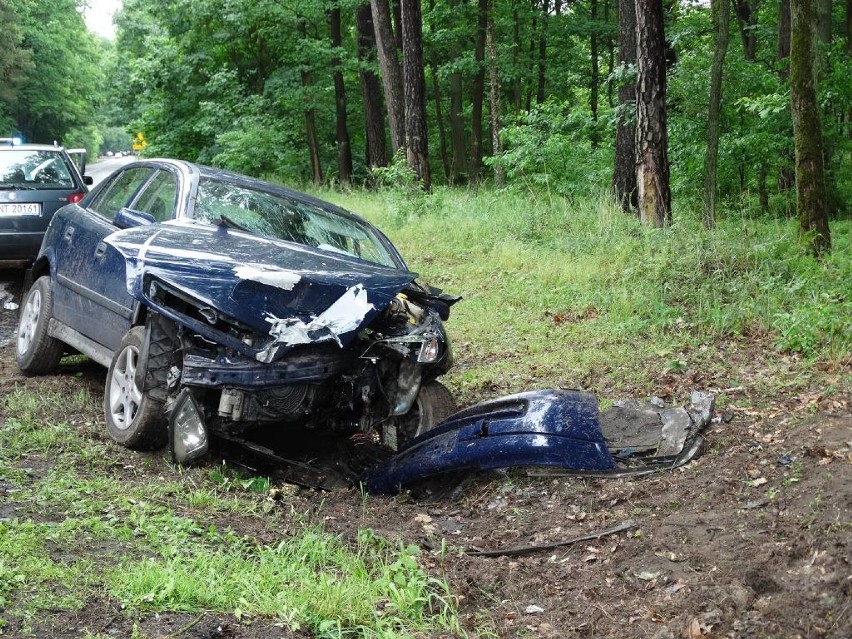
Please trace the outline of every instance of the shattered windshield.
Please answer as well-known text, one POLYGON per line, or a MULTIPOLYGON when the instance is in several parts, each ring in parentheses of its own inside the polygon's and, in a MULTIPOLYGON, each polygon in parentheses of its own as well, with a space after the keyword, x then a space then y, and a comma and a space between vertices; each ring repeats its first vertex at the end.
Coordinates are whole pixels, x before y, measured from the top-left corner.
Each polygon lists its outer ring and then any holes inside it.
POLYGON ((288 197, 209 178, 202 178, 199 183, 194 215, 195 219, 211 223, 223 221, 230 226, 263 235, 352 256, 387 266, 396 267, 394 260, 371 227, 361 221, 288 197))
POLYGON ((19 189, 65 189, 74 188, 74 183, 71 175, 59 151, 43 150, 12 149, 0 152, 0 182, 2 188, 19 189))

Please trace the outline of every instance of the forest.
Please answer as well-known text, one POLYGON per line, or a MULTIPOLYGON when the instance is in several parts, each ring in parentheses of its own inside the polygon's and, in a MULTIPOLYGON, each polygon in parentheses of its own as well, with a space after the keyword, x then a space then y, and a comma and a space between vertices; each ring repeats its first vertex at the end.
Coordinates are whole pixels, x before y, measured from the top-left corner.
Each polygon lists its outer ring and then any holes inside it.
POLYGON ((290 183, 340 186, 415 183, 429 190, 432 185, 479 186, 551 192, 570 197, 612 189, 627 211, 637 205, 636 167, 643 150, 636 148, 636 124, 647 128, 638 133, 654 150, 652 183, 659 185, 661 208, 651 216, 658 222, 670 221, 671 201, 703 203, 705 219, 711 225, 718 209, 758 214, 789 214, 796 210, 794 119, 803 110, 816 127, 799 124, 803 156, 820 155, 818 222, 803 220, 803 230, 827 237, 827 219, 847 215, 852 187, 851 3, 838 0, 719 1, 649 0, 311 0, 272 2, 261 0, 126 0, 116 19, 116 42, 96 38, 84 29, 78 0, 0 0, 0 9, 10 42, 0 59, 4 82, 0 98, 0 129, 14 129, 28 139, 99 148, 126 145, 128 137, 142 131, 149 144, 146 154, 184 158, 290 183), (805 103, 795 100, 797 68, 800 85, 815 94, 805 103))

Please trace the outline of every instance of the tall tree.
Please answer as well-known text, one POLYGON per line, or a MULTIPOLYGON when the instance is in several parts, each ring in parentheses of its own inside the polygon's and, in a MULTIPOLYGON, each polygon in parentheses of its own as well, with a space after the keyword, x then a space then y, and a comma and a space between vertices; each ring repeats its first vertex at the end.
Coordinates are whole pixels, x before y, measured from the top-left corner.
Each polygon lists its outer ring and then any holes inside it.
MULTIPOLYGON (((501 135, 501 95, 500 80, 497 65, 496 36, 493 16, 489 13, 486 26, 486 44, 489 72, 489 96, 492 150, 492 155, 496 156, 500 154, 502 150, 501 135)), ((499 163, 494 169, 495 185, 501 188, 505 185, 505 170, 499 163)))
POLYGON ((599 58, 599 32, 597 24, 598 14, 598 0, 590 0, 590 18, 592 22, 590 33, 590 58, 591 62, 590 77, 590 109, 593 123, 590 138, 591 146, 593 149, 597 148, 600 141, 597 125, 598 119, 598 109, 600 85, 599 58))
MULTIPOLYGON (((449 94, 450 100, 449 113, 451 136, 452 157, 450 183, 454 184, 464 180, 467 169, 465 134, 465 125, 463 115, 463 79, 461 70, 454 64, 450 77, 450 85, 449 94)), ((450 52, 453 59, 457 59, 460 55, 458 40, 452 44, 450 52)), ((459 0, 449 0, 450 11, 454 12, 458 6, 459 0)))
POLYGON ((338 155, 338 172, 340 181, 345 184, 350 183, 352 171, 352 156, 350 138, 347 125, 346 95, 341 62, 338 52, 342 47, 341 26, 341 11, 338 3, 328 11, 331 42, 334 52, 331 63, 333 71, 333 77, 335 92, 336 118, 336 136, 338 155))
POLYGON ((757 38, 758 8, 760 0, 735 0, 737 14, 743 46, 745 58, 750 61, 755 61, 756 57, 758 40, 757 38))
POLYGON ((722 85, 723 67, 728 45, 729 33, 729 7, 728 0, 711 0, 711 9, 714 37, 714 53, 711 69, 708 118, 708 140, 705 164, 704 187, 704 224, 709 228, 714 227, 716 218, 716 198, 717 186, 716 181, 722 94, 722 85))
POLYGON ((549 0, 541 0, 541 8, 542 12, 541 21, 541 27, 538 44, 538 76, 536 98, 537 104, 542 104, 545 99, 546 65, 547 45, 547 34, 549 19, 550 4, 549 0))
POLYGON ((636 7, 635 0, 619 0, 619 19, 618 42, 620 77, 618 92, 618 106, 616 122, 615 151, 615 158, 613 176, 613 192, 625 213, 637 207, 636 139, 635 125, 636 85, 635 79, 636 47, 636 7))
POLYGON ((484 84, 485 68, 484 64, 486 37, 487 18, 489 6, 489 0, 478 0, 478 9, 475 51, 476 70, 472 84, 472 105, 470 147, 471 158, 470 163, 470 180, 472 184, 477 184, 480 180, 480 173, 483 154, 482 145, 482 118, 484 94, 484 84))
POLYGON ((814 255, 819 255, 830 250, 831 242, 828 220, 828 205, 822 149, 822 137, 817 98, 816 73, 815 11, 814 0, 790 0, 791 10, 791 101, 793 118, 796 170, 797 209, 800 229, 814 255))
MULTIPOLYGON (((323 175, 320 158, 318 137, 317 133, 315 111, 312 101, 308 101, 304 113, 307 140, 311 172, 314 184, 318 185, 322 183, 323 179, 323 175)), ((300 75, 302 87, 306 89, 313 85, 313 73, 305 62, 300 69, 300 75)), ((297 31, 303 40, 307 38, 305 23, 300 19, 297 24, 297 31)))
POLYGON ((364 106, 366 143, 366 159, 370 168, 388 166, 388 161, 381 89, 379 79, 371 68, 376 56, 376 47, 371 8, 367 1, 356 8, 355 14, 357 37, 357 55, 361 65, 359 72, 361 91, 364 106))
POLYGON ((666 79, 665 46, 662 0, 636 0, 637 36, 637 104, 636 108, 637 188, 639 214, 643 225, 661 227, 671 223, 671 199, 669 177, 666 100, 666 79))
POLYGON ((422 42, 422 17, 421 0, 401 0, 401 13, 403 52, 406 146, 406 152, 408 163, 414 171, 419 182, 426 191, 431 190, 431 175, 428 154, 428 143, 426 113, 426 102, 422 42))
POLYGON ((392 149, 394 153, 405 144, 405 113, 402 75, 392 28, 390 8, 387 0, 370 0, 374 27, 390 127, 392 149))

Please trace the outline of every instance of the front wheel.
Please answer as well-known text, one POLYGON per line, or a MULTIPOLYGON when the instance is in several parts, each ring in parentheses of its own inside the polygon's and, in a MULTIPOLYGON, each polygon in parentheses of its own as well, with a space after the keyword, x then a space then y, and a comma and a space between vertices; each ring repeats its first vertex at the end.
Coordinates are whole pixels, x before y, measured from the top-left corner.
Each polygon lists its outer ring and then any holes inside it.
POLYGON ((27 375, 36 375, 48 373, 57 367, 63 354, 64 344, 48 334, 48 326, 51 315, 52 303, 52 292, 49 276, 42 276, 35 281, 29 290, 20 313, 16 344, 16 362, 21 371, 27 375))
POLYGON ((416 437, 431 430, 456 411, 456 403, 450 391, 440 382, 434 381, 425 385, 421 388, 415 403, 406 415, 396 418, 396 450, 402 450, 416 437))
POLYGON ((137 450, 158 448, 166 442, 167 434, 163 410, 163 403, 154 399, 142 388, 137 385, 137 368, 145 363, 140 361, 145 337, 145 327, 134 327, 126 334, 113 358, 107 374, 104 396, 104 407, 105 419, 108 431, 113 440, 122 445, 137 450))

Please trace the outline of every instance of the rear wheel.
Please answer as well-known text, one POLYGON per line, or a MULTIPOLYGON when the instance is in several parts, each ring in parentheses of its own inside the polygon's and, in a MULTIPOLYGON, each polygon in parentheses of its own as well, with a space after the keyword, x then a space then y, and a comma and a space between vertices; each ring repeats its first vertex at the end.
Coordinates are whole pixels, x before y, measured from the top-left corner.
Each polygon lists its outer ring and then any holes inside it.
POLYGON ((405 415, 397 418, 397 450, 401 450, 407 446, 412 439, 432 429, 456 411, 456 403, 450 391, 440 382, 435 381, 427 384, 421 388, 416 401, 411 410, 405 415))
POLYGON ((104 396, 104 412, 108 431, 113 440, 122 445, 134 449, 152 449, 160 447, 166 442, 167 432, 163 410, 163 402, 153 399, 150 394, 137 384, 137 367, 146 365, 141 359, 145 335, 145 327, 133 327, 125 336, 112 360, 106 380, 104 396))
POLYGON ((48 326, 51 315, 52 303, 52 292, 48 275, 37 279, 28 291, 20 313, 16 344, 16 361, 21 371, 28 375, 46 374, 56 368, 63 354, 64 344, 48 334, 48 326))

